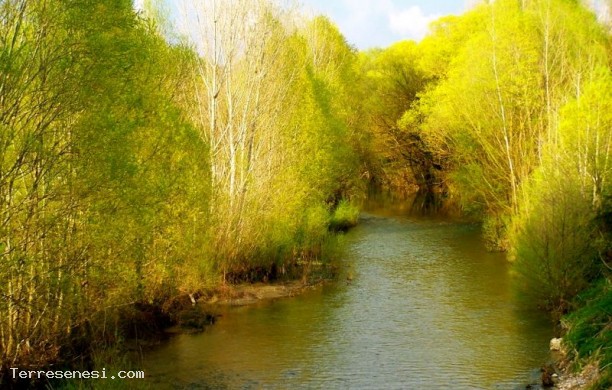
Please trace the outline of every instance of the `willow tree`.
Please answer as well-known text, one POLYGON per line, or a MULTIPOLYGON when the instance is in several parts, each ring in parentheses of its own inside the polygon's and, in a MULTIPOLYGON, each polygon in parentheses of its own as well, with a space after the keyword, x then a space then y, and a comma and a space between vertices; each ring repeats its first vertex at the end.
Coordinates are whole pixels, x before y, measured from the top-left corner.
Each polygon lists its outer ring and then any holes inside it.
POLYGON ((71 283, 70 268, 76 266, 78 249, 75 238, 74 200, 70 190, 71 172, 69 163, 71 152, 71 133, 67 130, 76 104, 69 90, 68 69, 72 58, 62 26, 61 6, 53 1, 4 1, 0 7, 0 59, 0 281, 0 326, 1 364, 6 365, 31 359, 45 360, 56 355, 58 340, 71 319, 73 299, 66 294, 66 285, 71 283))
POLYGON ((598 68, 590 81, 586 83, 581 94, 563 107, 561 114, 559 151, 563 159, 574 162, 580 178, 580 190, 588 200, 595 212, 602 212, 604 200, 612 195, 612 163, 611 159, 612 145, 612 76, 610 68, 598 68))
POLYGON ((560 122, 558 132, 558 142, 547 145, 542 163, 524 186, 524 196, 520 205, 520 212, 513 218, 512 229, 513 254, 516 259, 515 269, 522 275, 521 284, 527 294, 534 295, 542 305, 560 314, 568 310, 572 298, 598 277, 610 248, 608 227, 601 223, 597 223, 599 216, 603 222, 610 211, 612 169, 610 159, 612 144, 612 94, 612 77, 608 68, 599 68, 590 81, 584 84, 581 95, 569 101, 560 111, 560 122))
POLYGON ((537 137, 541 95, 538 64, 538 45, 531 23, 518 3, 500 1, 490 5, 483 5, 472 11, 480 16, 480 26, 475 29, 452 63, 447 78, 425 97, 425 105, 431 112, 425 126, 430 140, 433 144, 440 142, 441 150, 451 150, 450 155, 454 165, 453 184, 466 205, 480 204, 481 208, 494 215, 491 226, 492 244, 500 237, 503 224, 497 216, 510 214, 516 209, 519 185, 536 164, 537 146, 531 141, 537 137))
POLYGON ((194 242, 193 235, 185 234, 185 225, 192 226, 190 218, 176 218, 188 208, 192 213, 201 213, 203 201, 194 202, 193 197, 206 195, 202 188, 187 184, 192 175, 206 178, 206 171, 200 155, 206 150, 181 112, 173 96, 179 86, 182 49, 172 48, 133 12, 131 1, 15 1, 1 5, 0 120, 0 317, 1 367, 18 364, 41 366, 59 359, 60 350, 66 352, 72 340, 82 337, 83 342, 92 342, 92 335, 107 337, 116 331, 105 322, 131 303, 162 299, 159 289, 171 283, 180 284, 184 259, 198 258, 178 242, 194 242))
POLYGON ((212 240, 218 257, 223 259, 222 267, 225 271, 238 257, 251 251, 261 232, 257 227, 258 203, 270 182, 281 167, 278 126, 282 121, 283 107, 291 80, 279 80, 280 70, 289 64, 281 62, 285 30, 280 21, 281 9, 266 1, 212 1, 183 3, 183 24, 191 36, 198 57, 194 64, 195 92, 193 106, 194 117, 200 125, 202 139, 209 145, 210 183, 212 194, 210 206, 212 240))
MULTIPOLYGON (((461 199, 466 208, 484 210, 489 216, 485 229, 492 245, 508 249, 508 242, 503 239, 509 218, 518 211, 521 196, 521 185, 540 164, 547 145, 558 141, 557 130, 560 106, 580 93, 582 83, 605 58, 605 39, 592 14, 574 1, 543 0, 531 2, 498 1, 480 5, 455 23, 436 30, 438 34, 462 37, 454 49, 456 54, 446 69, 436 71, 442 76, 436 86, 424 94, 419 108, 426 119, 423 128, 429 144, 444 159, 451 172, 449 183, 452 192, 461 199), (465 33, 468 25, 472 26, 471 32, 465 33)), ((429 54, 426 58, 438 58, 429 54)))
MULTIPOLYGON (((347 199, 359 193, 359 181, 355 167, 358 163, 354 151, 363 147, 363 123, 359 123, 363 115, 363 102, 358 84, 360 80, 355 67, 357 56, 356 52, 348 43, 337 27, 327 17, 319 16, 307 22, 305 27, 299 30, 299 36, 305 39, 305 65, 301 72, 305 71, 310 81, 310 85, 304 87, 305 91, 297 92, 297 95, 308 94, 303 99, 315 99, 317 106, 313 110, 319 112, 323 120, 311 142, 317 143, 312 146, 313 151, 325 152, 326 159, 320 162, 318 179, 319 183, 326 183, 325 187, 319 184, 331 206, 336 206, 341 199, 347 199)), ((299 101, 295 104, 300 105, 299 101)))
POLYGON ((604 29, 596 22, 594 14, 578 2, 570 1, 540 0, 532 4, 526 12, 533 21, 538 36, 541 42, 540 59, 546 115, 540 123, 543 128, 540 133, 541 137, 538 141, 541 152, 545 144, 555 144, 559 141, 558 134, 559 113, 564 104, 581 94, 582 85, 590 79, 595 69, 606 61, 606 39, 604 29))
POLYGON ((388 187, 401 191, 411 191, 415 188, 426 190, 430 184, 426 178, 428 168, 421 165, 425 162, 421 140, 417 133, 400 124, 400 120, 405 112, 418 102, 418 95, 423 89, 427 81, 419 62, 420 53, 415 42, 403 41, 394 44, 385 49, 377 49, 362 53, 360 57, 362 76, 360 81, 365 92, 362 104, 367 115, 367 130, 371 135, 372 158, 368 162, 373 178, 381 187, 388 187))

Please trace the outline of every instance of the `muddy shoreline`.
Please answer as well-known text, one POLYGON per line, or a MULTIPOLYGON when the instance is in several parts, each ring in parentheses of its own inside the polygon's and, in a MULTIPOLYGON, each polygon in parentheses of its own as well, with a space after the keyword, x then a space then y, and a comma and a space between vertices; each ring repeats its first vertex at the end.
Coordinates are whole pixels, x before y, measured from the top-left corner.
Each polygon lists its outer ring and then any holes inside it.
POLYGON ((326 281, 308 282, 297 280, 278 283, 262 283, 244 284, 223 286, 214 291, 210 297, 201 300, 197 303, 205 307, 222 306, 238 306, 249 305, 264 301, 292 297, 321 286, 326 281))
POLYGON ((261 282, 253 283, 245 283, 233 285, 222 285, 199 297, 187 296, 181 297, 179 302, 175 307, 168 310, 172 319, 171 325, 163 328, 163 333, 167 335, 185 333, 197 333, 203 331, 209 326, 214 325, 222 307, 255 305, 261 302, 290 298, 320 287, 333 279, 318 279, 309 281, 299 280, 293 280, 281 282, 265 283, 261 282))

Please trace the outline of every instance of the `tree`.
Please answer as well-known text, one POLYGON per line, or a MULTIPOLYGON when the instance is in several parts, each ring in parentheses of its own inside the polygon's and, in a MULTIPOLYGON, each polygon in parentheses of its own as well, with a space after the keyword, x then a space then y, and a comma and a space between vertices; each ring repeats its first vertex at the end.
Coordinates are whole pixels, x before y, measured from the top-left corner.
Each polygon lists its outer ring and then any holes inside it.
POLYGON ((561 121, 559 131, 559 148, 557 152, 560 159, 574 162, 580 178, 580 190, 584 197, 589 200, 595 212, 601 212, 604 198, 611 197, 612 163, 610 156, 612 145, 612 73, 609 68, 603 67, 595 70, 591 80, 586 82, 579 96, 565 105, 561 111, 561 121))
POLYGON ((509 244, 504 238, 507 223, 520 204, 521 185, 540 164, 546 146, 557 141, 558 110, 567 100, 579 93, 585 76, 592 73, 594 65, 605 63, 605 39, 592 14, 574 2, 544 0, 522 4, 510 1, 497 1, 492 4, 484 4, 471 11, 465 21, 445 24, 437 29, 447 36, 456 37, 454 49, 441 48, 444 53, 453 51, 457 53, 448 63, 448 70, 436 70, 440 81, 423 95, 418 110, 413 116, 424 117, 422 128, 427 142, 440 162, 450 173, 447 182, 451 192, 466 209, 484 210, 489 217, 485 222, 485 235, 492 247, 507 249, 509 244), (466 26, 461 23, 477 22, 469 35, 465 35, 466 26))
POLYGON ((61 28, 62 21, 61 5, 45 1, 14 1, 5 1, 0 7, 0 39, 2 43, 0 55, 0 276, 0 324, 1 366, 13 364, 29 357, 34 362, 56 356, 58 337, 71 314, 65 287, 69 282, 67 270, 74 264, 68 256, 79 247, 74 244, 74 226, 71 192, 63 186, 70 181, 71 133, 64 130, 74 112, 75 102, 68 88, 67 69, 70 65, 71 57, 65 32, 61 28))
MULTIPOLYGON (((135 16, 130 1, 92 2, 85 1, 49 2, 44 0, 2 3, 0 33, 2 44, 0 78, 0 255, 0 335, 2 367, 33 364, 40 366, 60 359, 60 345, 66 352, 73 340, 107 340, 110 330, 105 322, 129 303, 159 299, 163 286, 172 283, 179 288, 181 262, 176 258, 191 258, 183 247, 165 241, 162 237, 193 222, 172 219, 186 205, 195 216, 207 207, 204 187, 182 186, 191 175, 207 178, 206 160, 199 158, 206 150, 181 112, 173 95, 179 91, 183 63, 188 57, 181 48, 170 48, 149 25, 135 16), (174 200, 176 208, 167 207, 174 200)), ((183 234, 180 239, 188 240, 194 236, 183 234)))
POLYGON ((415 42, 401 41, 383 50, 377 49, 361 54, 361 71, 364 75, 361 81, 363 92, 363 104, 368 127, 364 130, 370 133, 370 147, 373 153, 368 162, 373 180, 383 187, 393 188, 402 191, 410 191, 415 188, 428 189, 433 186, 430 177, 431 164, 419 134, 400 120, 405 112, 418 103, 418 95, 424 88, 428 80, 419 64, 420 53, 415 42))
POLYGON ((352 118, 350 105, 345 104, 350 93, 346 78, 350 76, 353 54, 338 31, 325 19, 317 18, 298 29, 291 12, 265 0, 250 2, 236 0, 227 2, 214 1, 184 4, 183 23, 195 32, 194 47, 199 55, 194 64, 194 97, 191 109, 196 122, 200 124, 202 139, 210 145, 209 156, 211 167, 210 238, 215 260, 225 280, 249 274, 249 268, 271 269, 273 263, 283 263, 295 247, 301 247, 300 218, 310 208, 324 208, 326 200, 337 203, 335 192, 346 192, 339 183, 347 182, 350 151, 345 144, 350 139, 345 124, 352 118), (302 106, 310 108, 311 112, 303 112, 302 106), (269 254, 270 248, 278 254, 269 254))
POLYGON ((596 228, 593 222, 595 215, 593 208, 580 190, 578 173, 568 160, 559 161, 553 158, 538 170, 524 187, 525 196, 521 204, 520 213, 514 216, 512 230, 513 254, 515 258, 514 268, 521 277, 518 282, 523 292, 537 301, 540 306, 559 315, 564 314, 569 309, 572 298, 586 287, 597 274, 597 249, 593 239, 596 235, 596 228))

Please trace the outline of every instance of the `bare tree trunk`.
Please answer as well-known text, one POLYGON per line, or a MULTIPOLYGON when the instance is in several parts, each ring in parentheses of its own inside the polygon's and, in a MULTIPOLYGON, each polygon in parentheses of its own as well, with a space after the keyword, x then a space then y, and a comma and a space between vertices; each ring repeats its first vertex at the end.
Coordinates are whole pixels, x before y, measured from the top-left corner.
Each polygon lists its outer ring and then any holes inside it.
POLYGON ((510 140, 510 130, 507 121, 505 107, 502 94, 499 76, 496 48, 497 36, 496 38, 495 28, 494 5, 490 7, 491 11, 491 16, 492 26, 491 37, 493 44, 492 65, 495 78, 497 99, 499 106, 502 124, 503 137, 509 172, 509 176, 511 187, 511 207, 514 212, 518 204, 517 193, 517 183, 512 155, 510 140))

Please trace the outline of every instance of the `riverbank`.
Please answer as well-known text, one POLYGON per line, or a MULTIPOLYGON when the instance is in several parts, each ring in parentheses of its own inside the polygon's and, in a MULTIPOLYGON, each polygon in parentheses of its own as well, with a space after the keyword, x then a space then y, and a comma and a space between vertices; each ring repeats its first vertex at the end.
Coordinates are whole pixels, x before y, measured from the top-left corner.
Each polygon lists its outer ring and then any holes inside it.
POLYGON ((159 333, 151 335, 150 340, 163 339, 167 334, 188 333, 195 333, 204 331, 206 327, 215 323, 220 311, 224 307, 255 305, 261 302, 269 301, 297 296, 337 279, 338 267, 334 262, 309 261, 296 263, 290 272, 291 276, 279 280, 235 283, 221 283, 214 287, 195 294, 184 294, 168 301, 163 305, 154 310, 163 312, 169 321, 161 317, 161 326, 157 326, 159 333))
POLYGON ((555 387, 562 390, 607 389, 612 388, 612 285, 609 279, 605 278, 595 283, 588 289, 579 295, 574 302, 576 309, 562 319, 561 324, 566 331, 562 341, 559 345, 561 356, 557 364, 560 372, 559 380, 555 387))
POLYGON ((138 367, 148 373, 151 387, 160 388, 171 384, 176 388, 420 388, 434 386, 442 388, 472 388, 477 384, 484 388, 515 388, 521 385, 524 376, 548 357, 548 340, 553 336, 549 320, 515 297, 503 254, 489 252, 483 247, 478 226, 436 216, 412 215, 405 211, 384 210, 373 213, 374 217, 362 219, 357 227, 345 236, 345 252, 338 260, 335 278, 321 285, 302 285, 301 280, 267 285, 256 283, 228 287, 198 298, 195 306, 220 315, 215 324, 199 334, 177 334, 159 346, 145 351, 138 367), (500 326, 500 317, 517 326, 500 326))
POLYGON ((196 300, 192 295, 190 298, 191 302, 187 303, 189 298, 183 297, 181 306, 174 308, 174 313, 170 313, 172 320, 170 324, 161 330, 165 334, 195 333, 205 330, 206 327, 214 324, 219 316, 219 309, 223 307, 253 305, 262 302, 293 297, 314 289, 332 280, 320 278, 315 280, 308 279, 292 280, 280 282, 268 283, 260 282, 256 283, 226 284, 208 292, 196 300))
POLYGON ((574 373, 567 367, 561 371, 565 372, 559 376, 559 382, 554 386, 560 390, 580 390, 593 388, 597 383, 600 378, 599 368, 597 363, 591 363, 584 367, 580 372, 574 373))
POLYGON ((329 280, 320 279, 316 281, 311 281, 297 280, 278 283, 249 283, 223 286, 212 292, 211 296, 200 301, 199 304, 206 306, 226 305, 235 306, 240 306, 254 304, 263 301, 291 297, 298 295, 306 291, 318 287, 329 280))

